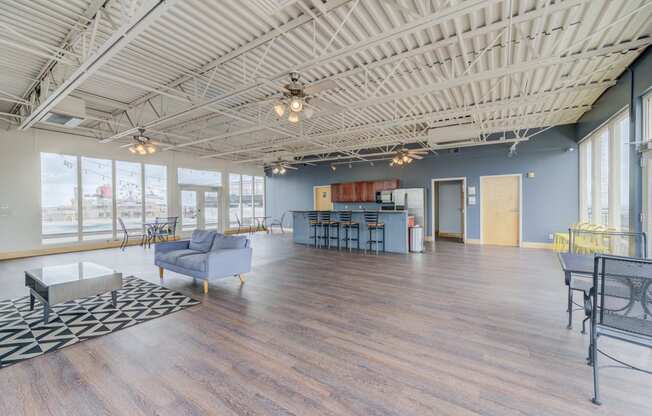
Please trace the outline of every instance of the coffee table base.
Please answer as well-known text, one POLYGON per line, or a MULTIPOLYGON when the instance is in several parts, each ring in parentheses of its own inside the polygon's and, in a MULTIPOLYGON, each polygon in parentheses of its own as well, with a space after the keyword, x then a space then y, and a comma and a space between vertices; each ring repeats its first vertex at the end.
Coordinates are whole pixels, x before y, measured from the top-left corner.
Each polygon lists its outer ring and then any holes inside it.
MULTIPOLYGON (((30 288, 30 311, 34 311, 35 301, 36 297, 43 306, 43 314, 44 324, 48 324, 49 320, 49 314, 50 306, 48 302, 43 299, 40 295, 30 288)), ((117 308, 117 290, 111 291, 112 304, 114 308, 117 308)))

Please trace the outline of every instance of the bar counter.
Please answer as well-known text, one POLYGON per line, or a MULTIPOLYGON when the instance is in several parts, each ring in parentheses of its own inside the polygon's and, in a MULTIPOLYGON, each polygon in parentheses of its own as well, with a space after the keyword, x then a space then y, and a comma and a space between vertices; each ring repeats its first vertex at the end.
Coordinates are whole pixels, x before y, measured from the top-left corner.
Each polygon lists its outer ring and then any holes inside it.
MULTIPOLYGON (((380 210, 379 213, 379 222, 385 223, 385 251, 399 253, 408 253, 408 212, 405 210, 380 210)), ((312 235, 307 214, 312 210, 300 210, 298 211, 292 211, 293 217, 293 238, 294 242, 299 244, 314 245, 314 240, 308 237, 312 235)), ((348 211, 352 212, 352 221, 356 222, 360 224, 360 249, 363 250, 368 247, 367 242, 369 238, 369 232, 364 217, 364 210, 350 210, 342 211, 332 210, 331 215, 333 220, 338 220, 338 212, 344 212, 348 211)), ((346 243, 344 240, 345 231, 341 227, 340 234, 341 241, 340 246, 344 248, 346 243)), ((351 244, 355 250, 357 246, 356 242, 352 240, 351 244)), ((336 241, 332 239, 331 248, 336 246, 336 241)), ((379 239, 381 239, 382 231, 378 231, 379 239)), ((379 245, 379 251, 382 250, 382 242, 379 245)), ((370 246, 375 250, 375 245, 370 246)), ((376 234, 373 230, 374 239, 376 234)), ((353 230, 354 236, 357 233, 353 230)))

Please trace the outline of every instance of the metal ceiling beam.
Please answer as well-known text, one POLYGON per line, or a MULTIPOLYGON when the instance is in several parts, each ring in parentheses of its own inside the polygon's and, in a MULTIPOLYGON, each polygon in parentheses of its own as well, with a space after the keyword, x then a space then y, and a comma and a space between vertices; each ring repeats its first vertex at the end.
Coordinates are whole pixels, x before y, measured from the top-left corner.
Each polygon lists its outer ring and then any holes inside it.
POLYGON ((607 81, 583 86, 577 86, 534 94, 527 96, 514 98, 481 104, 476 107, 470 107, 466 109, 454 109, 442 111, 436 111, 414 117, 410 116, 401 119, 376 122, 361 126, 357 126, 338 130, 333 132, 311 134, 287 139, 278 139, 272 142, 225 151, 201 156, 201 158, 217 158, 229 155, 285 146, 307 140, 328 138, 360 133, 381 129, 408 126, 436 121, 448 120, 452 123, 457 120, 461 121, 475 113, 505 110, 517 107, 538 104, 562 94, 582 92, 593 90, 603 90, 616 84, 616 81, 607 81))
POLYGON ((136 17, 131 19, 117 30, 97 51, 90 56, 57 88, 28 115, 23 120, 18 129, 23 130, 30 127, 48 113, 54 106, 67 96, 84 81, 105 64, 108 60, 125 47, 137 36, 173 6, 176 0, 157 0, 142 9, 141 13, 136 17))
POLYGON ((265 79, 260 79, 254 82, 240 86, 229 92, 202 103, 176 113, 146 123, 143 127, 148 128, 161 124, 206 108, 212 105, 257 89, 274 80, 285 77, 290 70, 304 71, 314 68, 325 63, 340 59, 368 48, 379 45, 417 31, 448 21, 456 16, 468 14, 478 9, 487 7, 502 0, 469 0, 462 3, 442 9, 425 17, 408 22, 378 36, 368 38, 327 54, 311 59, 300 64, 294 65, 265 79))
MULTIPOLYGON (((368 107, 386 103, 390 103, 397 99, 416 97, 465 85, 474 82, 493 79, 498 79, 507 75, 519 72, 524 72, 548 66, 563 64, 602 55, 607 55, 613 53, 621 53, 625 49, 641 48, 652 43, 652 39, 646 38, 584 52, 563 57, 546 57, 492 70, 475 73, 428 85, 423 85, 418 87, 348 104, 338 112, 325 112, 312 118, 319 119, 335 114, 353 109, 359 110, 368 107)), ((248 128, 243 130, 239 130, 205 138, 175 146, 175 148, 180 148, 249 133, 256 131, 255 128, 248 128)), ((278 122, 258 125, 258 130, 262 130, 272 126, 278 127, 278 122)))

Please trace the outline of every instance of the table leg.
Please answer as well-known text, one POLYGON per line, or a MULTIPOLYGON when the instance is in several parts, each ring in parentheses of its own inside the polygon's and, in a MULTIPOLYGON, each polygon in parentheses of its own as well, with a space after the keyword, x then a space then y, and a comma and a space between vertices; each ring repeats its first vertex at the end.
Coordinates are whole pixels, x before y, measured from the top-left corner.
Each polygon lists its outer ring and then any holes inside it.
POLYGON ((30 311, 32 311, 34 310, 35 298, 33 294, 30 290, 30 311))
POLYGON ((117 308, 117 293, 114 289, 113 291, 111 291, 112 304, 114 308, 117 308))

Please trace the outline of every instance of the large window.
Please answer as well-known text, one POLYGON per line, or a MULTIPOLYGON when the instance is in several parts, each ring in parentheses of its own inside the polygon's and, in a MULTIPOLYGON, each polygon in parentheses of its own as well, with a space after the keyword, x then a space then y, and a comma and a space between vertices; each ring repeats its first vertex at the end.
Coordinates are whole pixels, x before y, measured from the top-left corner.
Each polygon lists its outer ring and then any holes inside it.
POLYGON ((242 219, 241 206, 241 175, 237 174, 229 174, 229 223, 230 227, 238 227, 238 219, 242 219))
POLYGON ((619 229, 629 229, 629 159, 630 149, 628 112, 625 110, 614 117, 607 123, 580 143, 580 212, 582 221, 605 225, 619 229))
POLYGON ((45 153, 41 153, 41 198, 42 220, 42 233, 44 242, 63 242, 76 241, 78 237, 78 180, 77 157, 73 156, 45 153))
POLYGON ((178 183, 181 185, 193 185, 202 186, 221 187, 221 173, 215 171, 197 170, 186 168, 178 168, 178 183))
POLYGON ((113 234, 113 199, 112 176, 112 160, 107 160, 82 157, 81 162, 82 194, 82 230, 84 234, 83 238, 86 240, 91 239, 101 239, 112 238, 113 234))
POLYGON ((167 190, 167 171, 165 166, 145 164, 144 169, 145 177, 144 181, 145 187, 145 214, 146 222, 152 222, 158 217, 168 217, 167 190))
POLYGON ((230 227, 237 227, 237 218, 239 218, 243 226, 252 226, 257 224, 255 218, 265 216, 265 178, 260 176, 255 176, 235 174, 229 174, 229 211, 230 227))
POLYGON ((143 219, 142 176, 142 165, 138 163, 118 161, 116 161, 116 199, 117 217, 122 220, 128 229, 142 229, 143 219))
POLYGON ((256 216, 260 217, 265 215, 265 178, 263 177, 255 176, 254 193, 254 212, 256 216))

